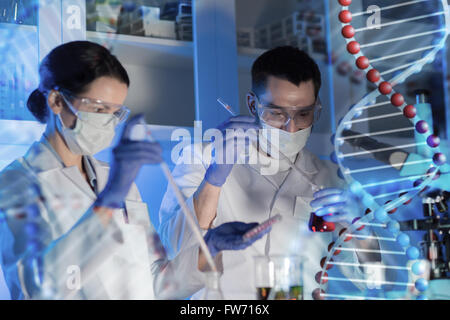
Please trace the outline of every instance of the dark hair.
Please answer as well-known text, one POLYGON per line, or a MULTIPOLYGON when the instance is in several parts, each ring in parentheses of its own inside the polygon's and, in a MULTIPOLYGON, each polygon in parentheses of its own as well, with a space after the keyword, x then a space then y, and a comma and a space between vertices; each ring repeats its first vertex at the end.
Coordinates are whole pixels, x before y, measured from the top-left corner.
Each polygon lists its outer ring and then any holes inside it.
POLYGON ((39 67, 40 83, 39 88, 33 91, 29 97, 27 103, 27 107, 36 118, 42 123, 46 122, 49 114, 46 95, 51 90, 57 87, 63 88, 75 94, 80 94, 88 90, 89 85, 95 80, 103 76, 107 76, 112 77, 129 86, 130 81, 127 72, 115 56, 110 53, 108 49, 98 44, 87 41, 74 41, 59 46, 53 49, 44 59, 39 67))
POLYGON ((271 76, 287 80, 292 83, 298 86, 302 82, 313 80, 315 91, 315 95, 317 98, 321 85, 321 76, 320 71, 315 61, 305 52, 297 48, 290 46, 282 46, 267 51, 257 58, 252 67, 252 90, 257 94, 266 87, 268 77, 271 76))

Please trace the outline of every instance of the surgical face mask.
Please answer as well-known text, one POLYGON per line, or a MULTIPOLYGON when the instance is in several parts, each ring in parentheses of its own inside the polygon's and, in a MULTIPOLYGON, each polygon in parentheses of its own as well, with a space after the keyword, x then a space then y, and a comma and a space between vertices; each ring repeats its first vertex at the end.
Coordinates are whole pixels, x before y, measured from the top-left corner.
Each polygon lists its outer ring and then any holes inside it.
MULTIPOLYGON (((267 152, 267 147, 270 148, 270 145, 274 145, 282 154, 291 159, 297 155, 304 147, 310 135, 312 126, 306 128, 296 132, 292 133, 270 126, 262 121, 261 120, 261 125, 264 130, 260 130, 260 134, 266 139, 267 139, 268 143, 262 143, 261 146, 264 151, 267 152)), ((273 150, 271 154, 276 155, 276 150, 273 150)))
POLYGON ((61 133, 68 147, 74 154, 83 155, 93 155, 110 146, 114 138, 116 132, 115 129, 119 122, 119 120, 112 114, 105 114, 88 112, 78 111, 76 115, 76 124, 74 129, 66 128, 59 113, 57 116, 59 120, 57 124, 59 132, 61 133))

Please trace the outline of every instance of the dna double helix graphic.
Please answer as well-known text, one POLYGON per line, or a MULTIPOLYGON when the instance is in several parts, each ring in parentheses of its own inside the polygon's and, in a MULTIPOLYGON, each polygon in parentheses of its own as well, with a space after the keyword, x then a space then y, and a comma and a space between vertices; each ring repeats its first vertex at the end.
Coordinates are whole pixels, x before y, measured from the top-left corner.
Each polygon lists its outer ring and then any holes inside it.
POLYGON ((433 61, 444 45, 450 29, 450 18, 447 0, 379 1, 378 11, 382 18, 377 25, 367 25, 367 17, 375 11, 362 9, 362 1, 338 0, 341 10, 338 18, 342 25, 341 33, 347 43, 346 50, 354 57, 357 68, 365 72, 368 82, 375 88, 353 106, 341 120, 332 139, 334 151, 329 158, 339 166, 338 175, 347 182, 349 189, 367 209, 361 217, 354 219, 350 225, 340 230, 338 239, 329 245, 327 256, 320 261, 321 269, 316 275, 318 287, 313 293, 314 299, 390 299, 387 295, 370 296, 368 287, 377 287, 385 290, 398 290, 413 293, 409 297, 424 299, 428 284, 423 263, 419 260, 420 250, 412 244, 408 235, 400 231, 400 224, 392 217, 400 205, 411 203, 414 197, 421 195, 432 181, 439 178, 441 166, 445 164, 446 158, 439 148, 440 141, 427 121, 420 117, 420 112, 398 91, 406 79, 420 72, 433 61), (354 274, 357 269, 372 269, 375 273, 408 272, 408 279, 385 280, 381 279, 350 278, 341 275, 329 276, 335 266, 345 270, 347 274, 354 274), (343 251, 380 255, 383 257, 382 262, 339 262, 339 254, 343 251), (333 292, 332 287, 344 283, 350 283, 358 288, 350 293, 333 292), (354 239, 378 241, 378 248, 357 248, 354 239))

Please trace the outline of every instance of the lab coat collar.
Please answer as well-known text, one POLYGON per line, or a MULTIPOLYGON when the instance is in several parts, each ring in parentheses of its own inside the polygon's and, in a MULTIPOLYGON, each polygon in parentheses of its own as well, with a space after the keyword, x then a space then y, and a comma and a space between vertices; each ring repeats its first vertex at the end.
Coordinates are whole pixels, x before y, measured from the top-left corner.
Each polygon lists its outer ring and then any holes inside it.
POLYGON ((108 164, 104 162, 98 160, 93 157, 89 156, 87 156, 87 158, 90 162, 96 174, 97 184, 97 189, 99 193, 104 189, 108 180, 109 175, 109 171, 110 169, 108 164))
MULTIPOLYGON (((89 161, 91 168, 94 172, 96 181, 96 190, 97 194, 103 190, 106 185, 109 173, 109 166, 105 163, 101 162, 93 157, 91 156, 85 156, 85 161, 89 161)), ((76 167, 73 166, 69 168, 63 168, 62 172, 70 179, 81 189, 94 200, 98 197, 97 196, 84 178, 76 167)))
POLYGON ((61 160, 57 154, 52 148, 44 136, 42 136, 41 140, 34 143, 28 151, 23 158, 32 168, 34 172, 39 173, 56 169, 63 169, 64 165, 61 160))
MULTIPOLYGON (((96 199, 96 195, 76 167, 65 167, 58 154, 53 150, 52 146, 48 143, 47 139, 43 136, 40 141, 34 143, 25 156, 24 159, 38 175, 43 175, 47 172, 54 170, 59 170, 76 185, 87 195, 92 199, 96 199)), ((97 190, 100 191, 105 187, 107 181, 109 170, 108 165, 101 162, 90 156, 85 156, 84 161, 89 161, 94 172, 90 172, 95 174, 97 182, 97 190)))
POLYGON ((303 148, 298 155, 295 163, 295 166, 302 170, 304 172, 310 174, 314 174, 318 173, 318 169, 316 165, 316 161, 317 161, 314 155, 308 150, 304 148, 303 148))

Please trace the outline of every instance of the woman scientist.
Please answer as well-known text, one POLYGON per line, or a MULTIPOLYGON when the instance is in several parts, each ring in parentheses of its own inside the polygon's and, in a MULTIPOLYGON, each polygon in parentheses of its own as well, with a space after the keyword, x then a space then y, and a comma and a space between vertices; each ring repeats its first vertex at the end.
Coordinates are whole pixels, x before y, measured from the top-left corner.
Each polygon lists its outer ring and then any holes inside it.
MULTIPOLYGON (((139 117, 132 118, 125 126, 118 145, 114 148, 111 167, 92 156, 111 145, 118 126, 126 120, 129 111, 123 104, 127 96, 129 77, 120 62, 105 47, 86 41, 78 41, 64 44, 52 50, 44 59, 39 69, 40 85, 29 97, 27 107, 39 121, 47 125, 41 141, 34 143, 25 155, 8 166, 0 175, 0 208, 4 214, 0 232, 2 268, 12 299, 127 299, 186 298, 204 285, 203 270, 205 260, 197 245, 168 263, 149 219, 147 208, 133 182, 142 166, 162 162, 161 147, 156 143, 129 140, 128 135, 133 126, 140 121, 139 117), (183 275, 183 284, 177 281, 175 275, 183 275)), ((244 244, 232 240, 255 225, 236 222, 213 229, 205 237, 208 246, 214 254, 226 249, 241 249, 252 243, 256 238, 244 244)))

